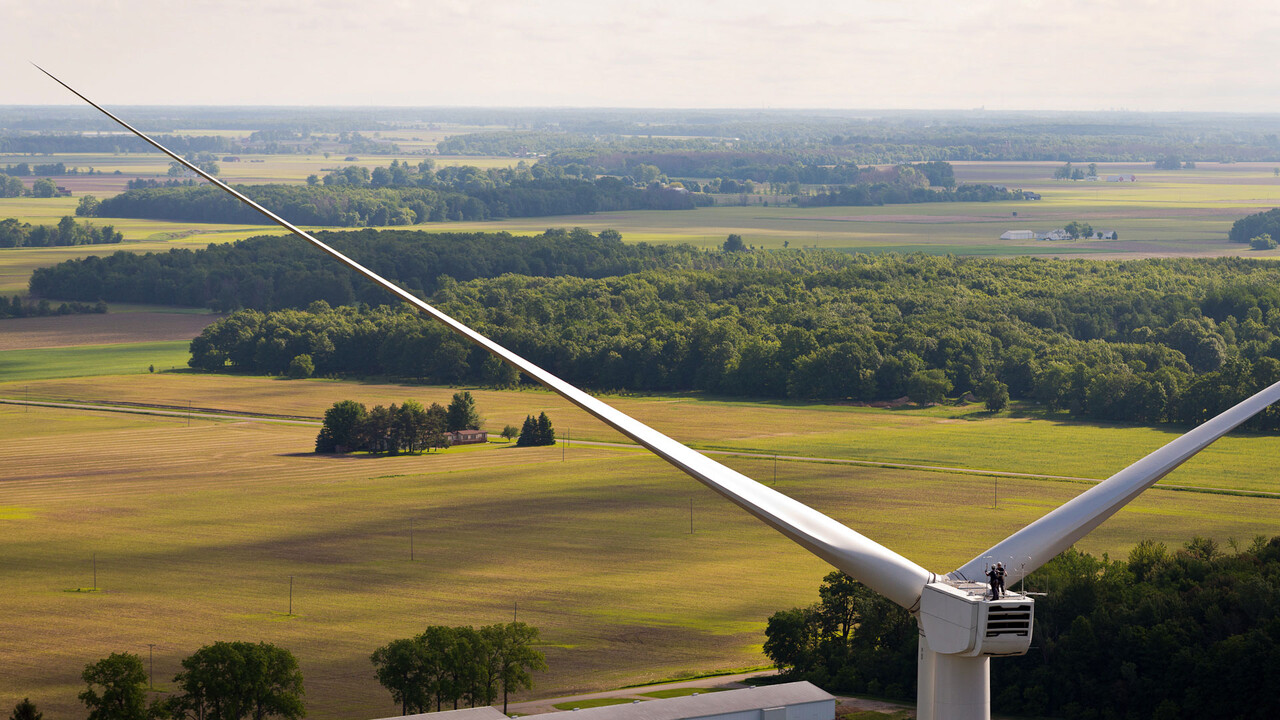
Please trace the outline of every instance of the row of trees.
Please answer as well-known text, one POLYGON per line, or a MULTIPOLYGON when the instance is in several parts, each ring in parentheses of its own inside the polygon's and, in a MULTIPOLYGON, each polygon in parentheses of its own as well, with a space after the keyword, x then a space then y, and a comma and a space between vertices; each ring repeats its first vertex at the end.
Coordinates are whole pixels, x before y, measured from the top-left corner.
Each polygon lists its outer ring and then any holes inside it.
POLYGON ((471 429, 478 430, 483 422, 476 408, 474 399, 469 391, 456 392, 447 408, 436 402, 426 409, 418 401, 408 400, 398 406, 393 403, 389 408, 377 404, 370 412, 362 403, 350 400, 338 401, 325 412, 322 427, 316 439, 315 448, 317 453, 345 453, 357 451, 394 454, 405 452, 417 453, 426 450, 449 447, 450 441, 445 433, 471 429))
MULTIPOLYGON (((1138 261, 1122 263, 848 255, 807 251, 763 252, 702 253, 720 265, 710 270, 656 270, 615 278, 534 278, 511 275, 441 286, 430 298, 434 304, 559 376, 593 388, 645 391, 698 390, 731 395, 872 401, 910 397, 925 402, 972 392, 985 400, 1002 394, 1100 420, 1197 423, 1280 378, 1280 268, 1243 259, 1138 261)), ((311 311, 239 312, 209 326, 192 344, 193 367, 284 374, 292 357, 306 352, 322 375, 386 375, 437 383, 512 384, 511 369, 438 325, 403 309, 316 307, 311 311)), ((1269 410, 1249 422, 1252 428, 1280 428, 1280 412, 1269 410)))
POLYGON ((19 197, 25 196, 39 198, 48 198, 55 197, 58 193, 56 183, 48 178, 40 178, 35 180, 29 190, 18 177, 0 173, 0 198, 19 197))
POLYGON ((375 651, 371 657, 379 681, 391 694, 405 715, 440 710, 450 702, 455 710, 463 703, 473 706, 493 704, 501 694, 505 715, 509 693, 533 687, 532 672, 546 668, 545 657, 535 647, 539 634, 536 628, 520 622, 474 628, 470 626, 457 627, 431 626, 415 637, 395 640, 375 651))
POLYGON ((845 206, 862 206, 940 202, 992 202, 1024 199, 1021 190, 1010 190, 988 184, 961 184, 952 189, 935 189, 924 186, 882 183, 851 185, 812 195, 795 196, 792 201, 802 207, 845 206))
MULTIPOLYGON (((177 249, 162 253, 121 253, 68 261, 34 271, 29 287, 36 297, 209 307, 214 310, 304 308, 316 300, 335 306, 362 302, 380 304, 389 301, 384 291, 331 260, 300 239, 268 235, 196 250, 177 249)), ((426 295, 451 282, 503 275, 605 277, 663 267, 710 268, 720 263, 717 257, 686 246, 656 246, 624 243, 618 232, 604 229, 597 236, 579 227, 568 231, 554 228, 536 236, 515 236, 505 233, 435 233, 400 230, 369 230, 315 233, 322 241, 416 293, 426 295)))
MULTIPOLYGON (((424 186, 341 182, 326 184, 237 186, 238 190, 298 224, 356 227, 408 225, 416 223, 593 213, 601 211, 691 209, 697 204, 695 196, 655 185, 642 189, 608 176, 591 181, 562 177, 514 179, 503 184, 474 187, 439 182, 424 186)), ((158 219, 197 222, 232 223, 257 222, 255 212, 218 189, 208 185, 136 188, 102 201, 95 213, 102 217, 158 219)))
POLYGON ((55 225, 33 225, 11 218, 0 220, 0 248, 68 246, 94 244, 117 244, 123 240, 123 235, 109 225, 98 228, 91 224, 77 222, 73 216, 65 216, 55 225))
POLYGON ((0 296, 0 318, 45 317, 43 316, 95 313, 106 313, 108 309, 106 303, 100 302, 92 304, 75 302, 61 303, 55 307, 50 301, 43 299, 38 301, 24 300, 16 295, 11 298, 4 296, 0 296))
MULTIPOLYGON (((1211 539, 1195 538, 1177 552, 1150 540, 1138 544, 1125 560, 1100 559, 1070 549, 1027 577, 1026 587, 1049 592, 1037 599, 1033 646, 1026 656, 991 663, 992 708, 1001 713, 1040 717, 1089 718, 1274 717, 1280 714, 1280 696, 1274 692, 1273 679, 1280 666, 1280 537, 1259 537, 1244 546, 1231 541, 1232 552, 1225 552, 1211 539)), ((839 572, 824 578, 817 605, 778 612, 768 619, 764 651, 788 677, 810 680, 826 689, 907 699, 915 697, 917 627, 908 613, 839 572)))
MULTIPOLYGON (((303 678, 296 659, 289 651, 267 643, 216 642, 200 649, 182 661, 183 670, 173 678, 177 690, 168 697, 147 703, 148 678, 141 657, 131 653, 115 653, 87 666, 81 676, 88 687, 78 696, 88 710, 88 720, 264 720, 271 718, 297 720, 305 716, 303 678)), ((35 714, 34 705, 27 702, 24 713, 35 714)))

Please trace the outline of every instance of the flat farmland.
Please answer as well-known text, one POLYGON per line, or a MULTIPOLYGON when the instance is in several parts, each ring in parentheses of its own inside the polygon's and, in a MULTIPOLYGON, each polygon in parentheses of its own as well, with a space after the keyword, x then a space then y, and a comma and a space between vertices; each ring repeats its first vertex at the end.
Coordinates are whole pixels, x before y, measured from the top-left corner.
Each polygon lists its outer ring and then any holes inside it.
MULTIPOLYGON (((989 203, 940 203, 870 207, 799 208, 775 205, 721 206, 682 211, 632 211, 472 222, 429 223, 410 227, 432 232, 495 231, 538 234, 549 227, 584 227, 595 232, 612 227, 629 242, 686 243, 705 248, 718 247, 729 233, 740 233, 748 244, 763 248, 812 247, 858 252, 921 252, 937 254, 1004 256, 1030 255, 1124 259, 1141 257, 1234 255, 1263 258, 1280 258, 1280 249, 1260 252, 1226 240, 1233 221, 1253 212, 1280 206, 1280 181, 1268 163, 1200 164, 1195 170, 1155 173, 1149 165, 1100 163, 1100 175, 1136 174, 1136 184, 1052 180, 1057 163, 955 163, 960 181, 990 182, 1042 192, 1044 200, 989 203), (1068 242, 1000 240, 1005 230, 1049 231, 1073 221, 1088 222, 1097 229, 1118 231, 1120 240, 1068 242)), ((101 218, 96 223, 113 225, 124 234, 127 243, 109 247, 25 248, 0 250, 0 293, 22 292, 33 269, 66 259, 121 250, 143 252, 227 242, 258 234, 284 232, 268 225, 237 225, 101 218)), ((231 181, 263 182, 286 178, 301 182, 307 174, 344 163, 319 156, 267 156, 265 163, 225 163, 245 169, 242 177, 223 167, 231 181)), ((15 217, 25 222, 50 224, 75 211, 77 197, 48 199, 0 198, 0 217, 15 217)), ((434 158, 439 164, 514 164, 515 159, 468 157, 434 158)), ((374 164, 386 164, 391 158, 376 157, 374 164)))
MULTIPOLYGON (((112 651, 144 652, 155 642, 157 685, 167 689, 181 659, 203 644, 222 639, 266 640, 296 653, 307 681, 308 716, 318 718, 393 715, 397 710, 373 677, 367 655, 377 646, 432 624, 486 624, 518 617, 541 628, 551 670, 539 676, 537 694, 547 696, 611 687, 680 674, 760 665, 764 621, 774 610, 812 602, 827 566, 645 452, 583 446, 526 449, 497 445, 394 458, 318 457, 309 453, 316 428, 0 406, 0 551, 7 577, 0 612, 23 621, 7 629, 0 660, 6 671, 0 703, 38 696, 46 713, 78 713, 79 669, 112 651), (289 578, 293 579, 293 615, 289 615, 289 578)), ((936 570, 951 568, 1083 489, 1079 484, 1002 478, 1000 508, 990 508, 991 479, 970 475, 783 461, 775 487, 936 570)), ((1277 501, 1199 493, 1150 492, 1088 537, 1082 549, 1119 555, 1143 537, 1178 544, 1195 534, 1243 538, 1275 529, 1277 501)), ((726 464, 771 483, 771 460, 730 457, 726 464)), ((485 395, 480 407, 494 419, 493 397, 485 395)))
MULTIPOLYGON (((717 399, 691 395, 671 396, 611 396, 606 399, 621 410, 685 443, 704 449, 945 467, 1103 479, 1173 439, 1180 429, 1079 422, 1029 411, 992 417, 979 406, 883 409, 859 406, 717 399)), ((455 388, 328 380, 293 381, 276 378, 173 372, 148 374, 141 356, 125 367, 140 369, 134 375, 33 378, 0 382, 0 398, 136 404, 269 414, 318 419, 335 401, 351 398, 367 405, 400 403, 407 399, 447 404, 455 388)), ((1280 465, 1280 437, 1237 432, 1221 440, 1164 479, 1162 484, 1241 491, 1280 492, 1273 468, 1280 465)), ((547 412, 560 432, 580 441, 627 442, 623 437, 551 393, 542 390, 502 391, 471 388, 489 430, 496 432, 506 425, 519 427, 526 415, 547 412)), ((1270 507, 1280 521, 1279 499, 1270 507)))
POLYGON ((176 341, 187 342, 220 316, 203 312, 160 312, 145 310, 112 314, 87 314, 7 319, 0 336, 0 351, 52 348, 93 345, 110 345, 123 343, 176 341))

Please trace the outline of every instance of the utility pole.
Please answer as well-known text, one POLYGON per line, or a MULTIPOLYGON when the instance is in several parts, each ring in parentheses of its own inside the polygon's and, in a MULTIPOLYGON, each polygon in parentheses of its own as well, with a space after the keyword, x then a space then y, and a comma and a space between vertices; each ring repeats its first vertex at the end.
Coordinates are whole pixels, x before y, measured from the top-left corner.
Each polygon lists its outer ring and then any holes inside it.
POLYGON ((413 534, 414 528, 414 521, 411 517, 410 522, 409 536, 410 544, 410 557, 411 563, 414 559, 414 538, 413 534))
POLYGON ((191 423, 192 401, 188 400, 187 426, 189 428, 191 423))
POLYGON ((92 557, 93 577, 92 589, 96 590, 98 586, 96 579, 96 553, 94 553, 92 557))
POLYGON ((690 534, 694 534, 693 504, 693 500, 691 497, 689 503, 690 512, 689 516, 690 520, 690 534))
POLYGON ((154 690, 154 663, 153 652, 155 645, 154 643, 148 643, 149 653, 149 690, 154 690))
POLYGON ((513 623, 517 622, 518 610, 518 600, 513 603, 513 623))
POLYGON ((292 610, 293 581, 293 576, 289 576, 289 606, 288 615, 291 616, 293 615, 292 610))
POLYGON ((773 485, 777 486, 776 485, 777 479, 777 462, 778 458, 776 453, 773 458, 773 485))
POLYGON ((993 508, 998 508, 998 476, 993 476, 993 508))

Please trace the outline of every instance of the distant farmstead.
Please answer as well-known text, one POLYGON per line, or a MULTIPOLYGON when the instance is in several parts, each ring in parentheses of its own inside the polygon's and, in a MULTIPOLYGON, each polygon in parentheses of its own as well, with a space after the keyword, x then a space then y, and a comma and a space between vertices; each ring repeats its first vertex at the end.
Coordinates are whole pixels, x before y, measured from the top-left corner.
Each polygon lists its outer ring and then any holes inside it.
POLYGON ((1107 182, 1136 182, 1137 180, 1135 175, 1130 174, 1128 175, 1111 175, 1106 178, 1107 182))
POLYGON ((486 431, 476 430, 463 430, 461 431, 448 432, 444 434, 449 440, 451 445, 478 444, 488 442, 488 436, 486 431))

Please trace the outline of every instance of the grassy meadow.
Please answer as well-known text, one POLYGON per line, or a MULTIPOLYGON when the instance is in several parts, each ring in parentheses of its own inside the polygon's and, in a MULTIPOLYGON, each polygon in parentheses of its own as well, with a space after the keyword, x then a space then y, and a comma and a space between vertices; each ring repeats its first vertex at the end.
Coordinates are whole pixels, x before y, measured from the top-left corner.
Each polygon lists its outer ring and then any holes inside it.
MULTIPOLYGON (((773 610, 811 602, 826 567, 769 529, 645 452, 584 446, 520 449, 501 444, 403 458, 319 457, 309 453, 316 428, 245 422, 194 420, 0 405, 0 525, 7 591, 0 600, 0 613, 23 620, 0 650, 0 704, 31 696, 55 716, 78 712, 79 668, 113 651, 143 652, 155 642, 158 686, 167 688, 182 656, 218 639, 266 640, 297 653, 307 680, 309 717, 393 715, 396 709, 373 677, 367 656, 376 646, 434 624, 487 624, 517 617, 541 628, 551 670, 538 678, 537 694, 545 696, 608 688, 692 672, 760 666, 763 623, 773 610), (294 614, 288 615, 291 576, 294 614)), ((992 479, 974 475, 782 461, 775 487, 936 570, 952 568, 1084 489, 1073 483, 1001 478, 999 509, 991 508, 992 479)), ((1082 542, 1084 550, 1120 554, 1146 536, 1177 545, 1194 534, 1241 538, 1274 531, 1280 501, 1201 493, 1149 492, 1082 542)), ((286 411, 266 401, 279 388, 304 397, 313 386, 360 398, 360 385, 233 378, 246 395, 251 380, 268 390, 259 411, 286 411)), ((544 393, 513 392, 504 407, 496 394, 479 394, 490 425, 549 403, 544 393)), ((725 464, 773 484, 771 459, 726 457, 725 464)), ((691 413, 697 402, 683 402, 682 426, 655 425, 681 438, 709 414, 691 413)), ((392 398, 444 396, 449 389, 385 388, 392 398)), ((763 427, 743 403, 740 428, 763 427)), ((119 380, 169 381, 160 375, 119 380)))

